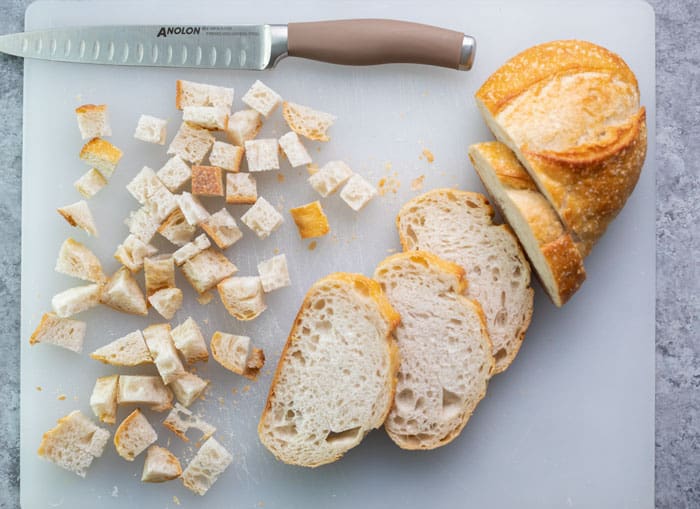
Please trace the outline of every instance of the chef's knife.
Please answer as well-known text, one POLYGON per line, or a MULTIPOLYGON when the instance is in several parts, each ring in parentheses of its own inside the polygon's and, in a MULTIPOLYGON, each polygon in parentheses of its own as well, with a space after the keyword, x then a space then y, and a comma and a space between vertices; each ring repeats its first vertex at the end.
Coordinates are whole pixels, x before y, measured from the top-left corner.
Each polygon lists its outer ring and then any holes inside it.
POLYGON ((142 26, 103 26, 50 29, 0 36, 0 52, 23 57, 83 63, 140 66, 188 67, 262 70, 272 68, 284 57, 290 56, 346 65, 371 65, 391 63, 415 63, 465 70, 472 68, 475 51, 475 39, 457 31, 411 22, 380 19, 354 19, 345 20, 293 23, 282 25, 197 26, 192 25, 142 26))

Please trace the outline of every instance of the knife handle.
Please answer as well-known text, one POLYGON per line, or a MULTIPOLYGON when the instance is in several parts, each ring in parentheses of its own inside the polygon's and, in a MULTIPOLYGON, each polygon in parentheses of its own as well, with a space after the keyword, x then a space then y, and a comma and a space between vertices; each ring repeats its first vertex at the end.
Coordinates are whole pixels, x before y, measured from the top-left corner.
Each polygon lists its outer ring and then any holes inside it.
POLYGON ((344 65, 374 65, 392 63, 409 63, 430 65, 463 70, 469 70, 473 63, 476 43, 475 39, 460 32, 423 24, 385 19, 354 19, 348 20, 290 23, 288 27, 288 55, 291 56, 344 65))

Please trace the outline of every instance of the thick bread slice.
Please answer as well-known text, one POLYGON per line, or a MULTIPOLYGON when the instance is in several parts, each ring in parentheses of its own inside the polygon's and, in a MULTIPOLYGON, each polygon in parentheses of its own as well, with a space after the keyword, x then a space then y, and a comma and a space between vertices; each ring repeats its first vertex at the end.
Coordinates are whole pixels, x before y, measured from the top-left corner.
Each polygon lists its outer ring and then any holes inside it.
POLYGON ((545 290, 555 305, 561 307, 579 288, 586 277, 583 260, 572 237, 566 232, 555 211, 538 190, 534 182, 510 149, 500 142, 488 142, 469 146, 469 156, 480 178, 499 210, 514 230, 534 267, 545 290))
POLYGON ((218 478, 228 467, 231 463, 233 459, 232 455, 217 441, 211 436, 200 448, 195 456, 187 466, 181 477, 184 485, 186 487, 195 493, 202 496, 208 491, 218 478))
POLYGON ((179 477, 182 473, 180 462, 168 449, 154 445, 148 448, 141 478, 142 482, 165 482, 179 477))
POLYGON ((77 353, 81 352, 86 332, 87 324, 84 322, 72 319, 59 317, 53 313, 44 313, 39 324, 29 339, 31 345, 38 343, 47 343, 67 349, 77 353))
POLYGON ((399 361, 397 346, 391 335, 400 318, 375 281, 358 274, 335 273, 317 281, 306 295, 281 355, 258 428, 259 439, 281 461, 302 466, 315 467, 335 461, 351 448, 356 446, 370 430, 381 426, 392 404, 399 361))
POLYGON ((466 295, 480 302, 486 317, 487 328, 493 344, 493 352, 496 362, 495 373, 500 373, 508 367, 517 354, 531 319, 534 293, 530 285, 530 267, 512 231, 505 225, 496 225, 492 223, 494 212, 486 198, 481 194, 448 189, 437 189, 412 199, 403 206, 397 217, 397 227, 404 250, 420 250, 430 252, 446 260, 457 263, 465 269, 469 284, 466 295))
POLYGON ((37 454, 65 469, 69 470, 84 478, 88 469, 94 458, 101 457, 110 435, 108 431, 95 425, 90 419, 83 415, 80 411, 76 410, 58 420, 57 426, 44 433, 37 454))
POLYGON ((136 366, 141 364, 152 363, 153 359, 147 347, 141 330, 136 330, 101 347, 90 354, 93 359, 98 360, 104 363, 119 366, 136 366))
POLYGON ((636 185, 646 154, 647 136, 644 107, 640 107, 637 80, 629 67, 619 56, 606 49, 586 41, 566 40, 545 43, 528 49, 509 60, 490 77, 475 94, 476 102, 490 128, 498 139, 513 150, 564 222, 578 236, 580 253, 585 257, 621 209, 636 185))
POLYGON ((117 429, 114 436, 114 443, 116 451, 120 456, 128 461, 132 461, 150 445, 157 440, 157 434, 155 430, 139 409, 135 409, 131 414, 124 419, 117 429))
POLYGON ((457 437, 466 424, 479 401, 485 396, 487 385, 495 364, 482 310, 479 303, 462 295, 467 285, 462 267, 422 251, 411 251, 390 256, 379 264, 374 275, 394 308, 403 318, 394 333, 399 349, 401 360, 394 403, 384 425, 391 439, 404 449, 431 449, 445 445, 457 437))

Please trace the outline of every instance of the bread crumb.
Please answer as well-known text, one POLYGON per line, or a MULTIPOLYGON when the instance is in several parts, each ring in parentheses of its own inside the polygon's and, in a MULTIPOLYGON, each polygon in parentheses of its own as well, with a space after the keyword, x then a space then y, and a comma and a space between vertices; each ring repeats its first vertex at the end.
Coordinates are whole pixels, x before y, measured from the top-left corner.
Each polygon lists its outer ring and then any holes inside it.
POLYGON ((41 386, 36 386, 36 390, 40 392, 43 390, 41 386))
POLYGON ((234 395, 236 395, 238 393, 238 389, 235 387, 231 389, 231 393, 234 395))
POLYGON ((258 507, 264 507, 264 505, 265 505, 263 501, 259 501, 257 504, 258 507))
POLYGON ((173 495, 173 503, 179 506, 180 505, 180 501, 177 496, 173 495))
POLYGON ((392 163, 389 161, 385 163, 385 169, 387 172, 391 171, 392 167, 392 163))
POLYGON ((381 178, 378 183, 377 187, 378 195, 383 196, 390 192, 396 194, 400 188, 401 182, 396 177, 397 173, 395 172, 392 176, 381 178))
POLYGON ((218 400, 219 405, 222 406, 225 404, 225 401, 223 397, 219 397, 218 400))
POLYGON ((316 150, 319 154, 321 151, 321 147, 317 147, 316 150))
POLYGON ((62 394, 58 396, 57 399, 58 400, 62 401, 66 400, 67 396, 64 394, 62 394))
POLYGON ((118 488, 117 486, 113 486, 113 488, 111 494, 112 497, 117 498, 119 494, 118 488))
POLYGON ((277 176, 277 180, 279 183, 283 183, 285 181, 285 177, 284 174, 280 173, 278 173, 277 176))
POLYGON ((429 163, 433 163, 434 161, 434 156, 432 152, 429 149, 425 148, 424 148, 422 152, 423 156, 425 156, 425 157, 429 163))
POLYGON ((319 169, 318 164, 314 163, 311 163, 307 165, 307 171, 309 175, 313 175, 319 171, 319 169))
POLYGON ((249 392, 251 388, 251 386, 249 385, 245 385, 243 388, 243 392, 249 392))
POLYGON ((274 248, 273 252, 276 256, 277 255, 280 253, 280 249, 278 248, 274 248))
POLYGON ((317 246, 317 241, 311 241, 308 246, 308 250, 311 251, 315 250, 317 246))
POLYGON ((424 184, 425 175, 420 175, 420 176, 416 178, 411 181, 411 190, 414 191, 418 191, 422 189, 424 184))

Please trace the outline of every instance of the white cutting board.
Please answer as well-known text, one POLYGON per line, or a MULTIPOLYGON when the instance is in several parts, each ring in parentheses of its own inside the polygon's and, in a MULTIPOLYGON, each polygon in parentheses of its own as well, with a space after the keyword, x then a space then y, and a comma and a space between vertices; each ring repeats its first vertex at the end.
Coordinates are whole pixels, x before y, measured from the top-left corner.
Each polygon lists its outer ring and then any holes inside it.
MULTIPOLYGON (((26 29, 87 24, 189 24, 282 22, 332 18, 392 17, 441 25, 473 34, 479 42, 475 68, 469 73, 414 66, 347 68, 288 59, 266 73, 99 67, 31 61, 25 63, 21 376, 21 499, 23 507, 107 508, 176 506, 298 508, 325 507, 518 507, 653 508, 654 450, 654 175, 655 147, 654 14, 643 2, 565 2, 538 0, 523 2, 323 2, 319 0, 298 2, 140 3, 53 2, 32 4, 27 14, 26 29), (555 309, 537 286, 534 317, 518 359, 507 372, 496 377, 463 434, 449 446, 430 452, 402 452, 379 429, 336 464, 312 470, 279 464, 259 443, 255 429, 276 361, 304 292, 315 279, 334 271, 355 271, 371 274, 376 263, 398 244, 392 221, 402 202, 418 193, 410 189, 411 179, 425 174, 425 190, 444 185, 482 191, 466 156, 469 143, 491 139, 471 97, 486 77, 512 55, 536 43, 562 38, 585 38, 618 52, 636 73, 648 115, 649 143, 647 162, 634 195, 586 263, 588 280, 564 310, 555 309), (268 296, 269 311, 245 326, 228 316, 217 299, 204 308, 194 301, 188 285, 178 274, 180 287, 187 289, 186 303, 173 322, 178 323, 192 313, 208 336, 216 330, 247 334, 266 351, 268 363, 256 384, 230 374, 212 361, 197 371, 213 383, 207 398, 192 407, 220 429, 215 436, 233 453, 234 462, 202 501, 177 482, 148 486, 139 481, 144 456, 129 464, 117 456, 111 443, 83 480, 35 456, 42 433, 75 408, 91 416, 88 400, 95 377, 118 371, 88 358, 89 351, 137 328, 159 321, 152 311, 148 320, 99 309, 83 314, 89 328, 82 356, 41 344, 30 349, 27 339, 56 292, 81 283, 52 271, 60 243, 71 235, 98 253, 109 273, 117 268, 111 253, 127 231, 121 220, 137 205, 123 187, 144 164, 158 169, 166 159, 163 148, 138 142, 130 136, 141 112, 170 119, 169 138, 177 129, 179 114, 174 108, 174 83, 178 77, 231 86, 236 88, 236 103, 254 79, 261 78, 285 97, 338 115, 330 143, 309 145, 316 163, 341 158, 374 182, 396 174, 401 186, 354 215, 337 196, 323 200, 333 232, 312 251, 299 239, 286 209, 316 199, 304 172, 283 167, 284 183, 274 173, 260 178, 260 193, 286 212, 284 228, 261 242, 246 228, 244 240, 226 252, 245 276, 255 274, 256 263, 280 250, 288 255, 293 286, 268 296), (97 241, 69 227, 54 210, 79 198, 71 183, 85 171, 77 156, 81 143, 72 109, 85 101, 110 104, 115 143, 126 153, 109 186, 90 202, 102 235, 97 241), (434 164, 419 157, 425 147, 435 154, 434 164)), ((148 413, 160 433, 158 444, 169 444, 185 464, 195 451, 157 424, 165 415, 148 413)), ((266 125, 263 135, 285 132, 278 113, 266 125)), ((245 208, 230 207, 237 219, 245 208)), ((154 372, 146 368, 119 372, 154 372)), ((222 206, 210 199, 210 210, 222 206)), ((120 409, 118 420, 131 410, 120 409)))

